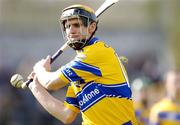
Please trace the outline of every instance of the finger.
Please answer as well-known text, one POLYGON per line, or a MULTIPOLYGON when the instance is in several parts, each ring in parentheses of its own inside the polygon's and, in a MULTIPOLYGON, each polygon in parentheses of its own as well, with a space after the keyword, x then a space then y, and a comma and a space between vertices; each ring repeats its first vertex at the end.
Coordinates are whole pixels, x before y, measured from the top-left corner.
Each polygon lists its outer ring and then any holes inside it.
POLYGON ((49 54, 46 58, 47 62, 50 63, 51 57, 49 54))
POLYGON ((26 78, 30 79, 33 79, 35 75, 35 74, 34 70, 33 72, 31 72, 29 76, 26 78))

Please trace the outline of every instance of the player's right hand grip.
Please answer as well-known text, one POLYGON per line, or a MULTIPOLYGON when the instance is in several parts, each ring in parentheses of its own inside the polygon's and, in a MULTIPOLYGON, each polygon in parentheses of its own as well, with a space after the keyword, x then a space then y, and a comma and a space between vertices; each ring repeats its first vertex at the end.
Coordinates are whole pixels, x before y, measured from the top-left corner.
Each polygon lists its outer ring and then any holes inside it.
MULTIPOLYGON (((58 57, 64 52, 62 50, 58 50, 51 58, 50 63, 51 65, 57 58, 58 57)), ((28 88, 29 84, 34 80, 32 79, 30 79, 28 80, 24 83, 28 88)))
MULTIPOLYGON (((63 53, 64 49, 66 49, 68 45, 68 42, 67 42, 57 51, 55 51, 57 52, 53 54, 50 61, 50 64, 52 64, 57 58, 58 57, 63 53)), ((23 84, 26 85, 28 88, 29 85, 33 80, 34 79, 30 79, 28 80, 23 84)))

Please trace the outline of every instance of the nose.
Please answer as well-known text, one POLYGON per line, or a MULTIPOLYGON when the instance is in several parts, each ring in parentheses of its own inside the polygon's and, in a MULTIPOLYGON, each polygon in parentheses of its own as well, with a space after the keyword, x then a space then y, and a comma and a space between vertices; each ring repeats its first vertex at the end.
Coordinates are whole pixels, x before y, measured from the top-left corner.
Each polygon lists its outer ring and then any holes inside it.
POLYGON ((71 30, 69 31, 74 31, 74 29, 75 29, 73 25, 71 25, 69 29, 71 30))
POLYGON ((75 33, 76 32, 76 28, 72 25, 70 25, 69 28, 69 33, 75 33))

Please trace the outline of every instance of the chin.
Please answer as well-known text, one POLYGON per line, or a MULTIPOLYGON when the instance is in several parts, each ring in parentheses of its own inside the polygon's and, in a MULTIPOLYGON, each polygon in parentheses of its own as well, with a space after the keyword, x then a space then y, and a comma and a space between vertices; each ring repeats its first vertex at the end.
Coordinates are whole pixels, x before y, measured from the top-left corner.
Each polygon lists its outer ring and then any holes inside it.
POLYGON ((70 39, 70 41, 79 41, 79 39, 70 39))

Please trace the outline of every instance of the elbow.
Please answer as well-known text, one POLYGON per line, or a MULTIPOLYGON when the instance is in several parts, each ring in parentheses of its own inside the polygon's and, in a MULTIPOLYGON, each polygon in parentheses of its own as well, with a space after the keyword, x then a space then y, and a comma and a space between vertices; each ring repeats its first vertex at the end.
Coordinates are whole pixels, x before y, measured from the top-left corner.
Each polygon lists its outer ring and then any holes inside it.
POLYGON ((61 119, 62 122, 67 125, 72 123, 75 119, 77 115, 77 113, 70 111, 68 113, 64 115, 63 119, 61 119))
POLYGON ((43 87, 48 90, 52 90, 51 85, 50 86, 49 82, 45 84, 43 84, 43 87))
POLYGON ((62 120, 63 124, 68 125, 72 123, 72 121, 63 121, 62 120))
POLYGON ((51 83, 47 82, 49 83, 46 83, 44 87, 48 90, 53 90, 51 83))
POLYGON ((71 124, 74 120, 75 119, 70 116, 68 116, 61 121, 66 125, 67 125, 71 124))

